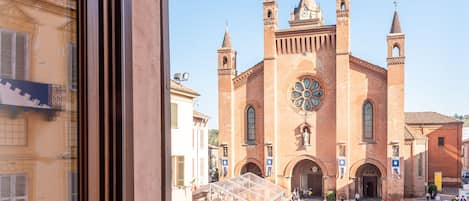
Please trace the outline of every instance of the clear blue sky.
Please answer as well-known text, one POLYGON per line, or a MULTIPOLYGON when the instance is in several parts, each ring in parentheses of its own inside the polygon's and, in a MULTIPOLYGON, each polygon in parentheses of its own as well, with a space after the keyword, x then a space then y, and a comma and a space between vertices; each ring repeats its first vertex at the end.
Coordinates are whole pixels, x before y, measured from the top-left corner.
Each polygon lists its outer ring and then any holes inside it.
MULTIPOLYGON (((406 35, 405 111, 434 111, 449 115, 456 113, 469 115, 469 11, 469 0, 438 1, 434 0, 400 0, 398 7, 401 25, 406 35)), ((190 72, 191 79, 183 84, 200 92, 201 96, 197 100, 198 104, 195 108, 211 117, 209 123, 211 128, 218 128, 217 65, 217 50, 221 45, 225 29, 225 22, 228 21, 232 42, 238 53, 237 61, 239 74, 263 59, 263 37, 262 0, 170 0, 170 47, 171 73, 180 72, 190 72)), ((394 9, 393 0, 354 0, 351 4, 351 53, 380 66, 386 66, 386 36, 389 31, 394 9)), ((277 0, 279 7, 279 28, 288 28, 289 14, 300 0, 277 0)), ((326 24, 335 24, 335 0, 316 0, 322 7, 326 24)))

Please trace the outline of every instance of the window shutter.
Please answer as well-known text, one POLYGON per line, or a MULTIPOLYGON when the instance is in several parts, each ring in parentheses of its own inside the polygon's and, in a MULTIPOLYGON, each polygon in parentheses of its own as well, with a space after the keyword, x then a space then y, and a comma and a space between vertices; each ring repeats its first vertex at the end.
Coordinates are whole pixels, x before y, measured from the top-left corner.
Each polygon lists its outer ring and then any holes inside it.
POLYGON ((22 175, 18 175, 16 176, 15 187, 15 196, 17 199, 15 200, 20 200, 18 199, 24 200, 24 199, 26 196, 26 176, 22 175))
POLYGON ((178 156, 176 157, 177 161, 176 179, 176 186, 184 186, 184 156, 178 156))
POLYGON ((177 128, 178 126, 178 108, 176 103, 171 103, 171 128, 177 128))
POLYGON ((27 78, 26 73, 27 57, 26 59, 27 51, 27 38, 25 34, 16 33, 16 46, 15 65, 15 79, 23 80, 27 78))
POLYGON ((1 38, 0 36, 1 42, 1 51, 0 72, 0 76, 4 78, 12 78, 12 58, 13 44, 12 46, 13 40, 13 33, 5 32, 1 32, 1 38))
POLYGON ((0 200, 2 200, 10 198, 12 196, 11 193, 11 177, 7 175, 8 176, 0 176, 0 200))

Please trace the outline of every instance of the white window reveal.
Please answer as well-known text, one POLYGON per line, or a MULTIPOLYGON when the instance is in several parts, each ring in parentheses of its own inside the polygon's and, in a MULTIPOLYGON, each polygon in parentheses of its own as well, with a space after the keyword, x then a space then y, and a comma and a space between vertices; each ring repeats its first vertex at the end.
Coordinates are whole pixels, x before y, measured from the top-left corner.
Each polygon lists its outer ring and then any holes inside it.
POLYGON ((16 79, 23 80, 27 79, 28 61, 28 37, 27 33, 23 33, 2 29, 0 29, 0 49, 1 47, 0 56, 0 78, 16 79))
POLYGON ((26 175, 22 174, 0 174, 0 201, 26 201, 28 200, 27 189, 27 179, 26 175))

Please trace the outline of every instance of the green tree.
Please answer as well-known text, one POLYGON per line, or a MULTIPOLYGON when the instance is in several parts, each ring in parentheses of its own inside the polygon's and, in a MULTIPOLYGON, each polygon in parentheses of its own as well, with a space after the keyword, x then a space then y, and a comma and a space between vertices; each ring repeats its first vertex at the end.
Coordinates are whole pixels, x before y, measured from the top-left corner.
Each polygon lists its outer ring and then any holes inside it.
POLYGON ((215 129, 210 129, 209 132, 209 144, 211 145, 218 146, 219 142, 218 138, 219 132, 219 130, 215 129))

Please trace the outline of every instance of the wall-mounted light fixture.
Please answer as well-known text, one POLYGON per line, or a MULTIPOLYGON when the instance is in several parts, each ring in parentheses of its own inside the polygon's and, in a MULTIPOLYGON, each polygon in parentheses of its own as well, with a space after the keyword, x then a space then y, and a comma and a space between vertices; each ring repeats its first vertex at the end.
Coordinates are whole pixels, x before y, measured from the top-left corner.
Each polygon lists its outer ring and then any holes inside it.
POLYGON ((183 73, 175 73, 173 77, 174 80, 178 83, 185 81, 187 81, 189 79, 190 75, 189 73, 185 72, 183 73))

